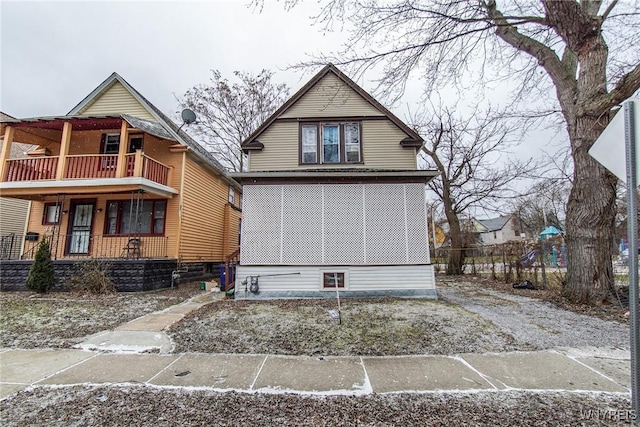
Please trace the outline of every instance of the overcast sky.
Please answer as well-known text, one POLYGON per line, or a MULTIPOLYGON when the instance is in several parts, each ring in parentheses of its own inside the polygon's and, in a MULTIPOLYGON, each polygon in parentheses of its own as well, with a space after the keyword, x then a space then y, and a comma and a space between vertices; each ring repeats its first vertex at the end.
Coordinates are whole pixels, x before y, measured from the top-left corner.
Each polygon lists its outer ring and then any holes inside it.
POLYGON ((288 66, 306 59, 308 54, 337 50, 345 37, 339 33, 323 35, 320 29, 311 25, 315 5, 299 7, 287 12, 280 3, 267 3, 261 13, 247 7, 248 0, 226 1, 133 2, 129 1, 96 2, 92 1, 57 2, 5 1, 0 2, 1 26, 1 110, 18 118, 65 114, 114 71, 118 73, 155 105, 168 114, 178 109, 174 94, 180 96, 196 84, 208 82, 211 69, 219 69, 224 76, 231 78, 234 70, 257 72, 264 68, 276 71, 275 79, 289 84, 295 91, 312 75, 285 70, 288 66))
MULTIPOLYGON (((172 117, 180 110, 176 99, 196 84, 208 83, 211 69, 219 69, 224 77, 231 78, 234 70, 257 73, 264 68, 275 71, 275 82, 287 82, 295 92, 312 76, 311 70, 305 74, 299 71, 286 70, 288 66, 307 60, 309 56, 336 52, 346 40, 348 34, 337 32, 325 34, 319 26, 314 26, 311 17, 319 10, 313 1, 305 2, 287 12, 281 3, 267 0, 261 13, 248 7, 249 0, 167 1, 66 1, 0 1, 0 111, 18 118, 58 115, 64 115, 110 75, 114 71, 118 73, 157 107, 172 117)), ((407 110, 417 110, 422 86, 420 80, 409 83, 405 96, 393 106, 381 101, 403 120, 407 121, 407 110)), ((549 147, 549 135, 536 133, 527 138, 517 150, 520 158, 539 157, 542 150, 556 151, 549 147)), ((375 91, 375 84, 365 78, 355 81, 370 93, 375 91)), ((501 96, 499 92, 488 95, 494 100, 501 96)))

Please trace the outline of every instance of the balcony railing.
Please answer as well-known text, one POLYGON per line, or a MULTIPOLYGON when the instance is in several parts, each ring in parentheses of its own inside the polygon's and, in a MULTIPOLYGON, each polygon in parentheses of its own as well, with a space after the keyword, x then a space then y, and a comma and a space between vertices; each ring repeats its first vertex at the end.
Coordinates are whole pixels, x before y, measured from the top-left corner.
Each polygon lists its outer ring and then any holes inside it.
MULTIPOLYGON (((149 259, 166 258, 168 237, 162 236, 114 235, 92 235, 87 233, 79 232, 65 235, 60 234, 48 235, 44 238, 49 240, 51 251, 52 259, 86 259, 90 258, 109 259, 149 259)), ((20 259, 27 260, 34 259, 39 244, 38 235, 35 239, 23 236, 13 236, 14 246, 19 245, 24 241, 22 255, 17 251, 3 251, 3 259, 20 259)))
POLYGON ((145 156, 143 159, 143 169, 142 176, 150 180, 161 184, 166 185, 168 181, 169 168, 161 163, 154 160, 150 158, 145 156))
POLYGON ((65 176, 68 179, 74 179, 78 178, 82 179, 93 178, 116 178, 117 155, 75 155, 67 157, 67 166, 65 176))
POLYGON ((37 158, 31 158, 13 159, 7 160, 7 169, 5 181, 9 182, 20 181, 27 181, 50 180, 55 179, 58 162, 58 157, 39 157, 37 158))
MULTIPOLYGON (((71 155, 66 158, 66 167, 63 175, 65 179, 85 179, 116 178, 118 155, 71 155)), ((59 160, 58 156, 13 159, 7 160, 7 171, 3 181, 7 182, 51 180, 55 180, 59 160)), ((125 177, 140 176, 163 185, 168 185, 169 167, 145 155, 127 154, 125 158, 125 177)))

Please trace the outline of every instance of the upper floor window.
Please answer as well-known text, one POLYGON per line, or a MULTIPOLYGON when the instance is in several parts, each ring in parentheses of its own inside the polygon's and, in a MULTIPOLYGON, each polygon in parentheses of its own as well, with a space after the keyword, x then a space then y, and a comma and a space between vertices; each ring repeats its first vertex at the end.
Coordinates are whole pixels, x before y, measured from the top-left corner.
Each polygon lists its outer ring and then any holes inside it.
POLYGON ((353 163, 362 163, 361 129, 360 123, 354 122, 329 122, 325 123, 307 123, 301 124, 300 131, 300 164, 330 164, 353 163))
MULTIPOLYGON (((113 133, 115 134, 103 134, 102 137, 100 152, 102 154, 118 154, 119 150, 120 140, 120 134, 113 133)), ((135 151, 143 148, 143 144, 144 138, 143 134, 131 134, 128 138, 128 142, 127 153, 134 153, 135 151)))
POLYGON ((104 134, 102 143, 101 150, 100 150, 102 154, 118 154, 120 138, 120 134, 104 134))

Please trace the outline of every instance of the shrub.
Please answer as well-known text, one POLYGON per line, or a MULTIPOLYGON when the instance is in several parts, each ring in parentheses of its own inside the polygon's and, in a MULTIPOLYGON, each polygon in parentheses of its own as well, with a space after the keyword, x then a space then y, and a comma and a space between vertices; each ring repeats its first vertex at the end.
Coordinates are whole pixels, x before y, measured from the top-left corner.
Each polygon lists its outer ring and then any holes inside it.
POLYGON ((55 285, 55 271, 51 257, 50 248, 48 240, 43 238, 38 247, 33 264, 30 269, 26 283, 26 287, 31 290, 40 293, 45 293, 55 285))
POLYGON ((72 291, 87 292, 93 294, 109 294, 116 293, 117 291, 108 273, 111 265, 107 262, 96 259, 92 259, 89 261, 84 261, 76 264, 74 273, 69 277, 69 285, 72 291))

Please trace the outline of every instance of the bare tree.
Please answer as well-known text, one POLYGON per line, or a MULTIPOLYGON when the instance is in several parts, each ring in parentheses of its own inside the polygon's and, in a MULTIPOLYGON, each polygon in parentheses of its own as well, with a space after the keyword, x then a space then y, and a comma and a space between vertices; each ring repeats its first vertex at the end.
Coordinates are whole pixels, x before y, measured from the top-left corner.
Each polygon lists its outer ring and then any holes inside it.
MULTIPOLYGON (((520 101, 532 102, 532 94, 538 103, 560 111, 567 130, 574 164, 571 193, 568 202, 566 223, 568 262, 567 284, 564 292, 571 300, 596 304, 606 299, 613 284, 612 247, 615 206, 616 178, 588 155, 588 150, 609 122, 611 109, 632 95, 640 86, 640 3, 612 0, 542 0, 535 2, 528 0, 426 0, 364 1, 325 0, 316 20, 330 29, 335 22, 348 21, 344 28, 351 31, 350 43, 333 57, 318 58, 320 63, 330 60, 339 64, 348 64, 355 73, 380 64, 384 67, 379 85, 402 92, 408 77, 414 73, 422 75, 427 91, 450 82, 468 91, 491 82, 518 82, 513 98, 514 106, 520 101)), ((297 0, 285 0, 287 5, 295 4, 297 0)))
POLYGON ((508 149, 512 143, 509 138, 514 135, 514 130, 500 115, 496 115, 490 110, 483 114, 476 110, 465 119, 458 115, 451 109, 441 107, 430 113, 424 113, 412 119, 412 126, 425 137, 425 142, 419 153, 428 165, 438 170, 440 179, 430 181, 429 187, 442 202, 449 227, 451 248, 447 266, 447 274, 462 274, 465 254, 463 249, 469 245, 467 234, 461 225, 461 215, 474 207, 488 207, 518 194, 514 189, 516 180, 525 176, 535 165, 531 162, 525 164, 507 157, 508 149))
POLYGON ((183 107, 188 107, 196 112, 198 119, 193 129, 203 140, 207 147, 225 167, 233 171, 242 171, 244 167, 244 155, 239 145, 279 107, 285 102, 289 94, 289 87, 285 84, 277 84, 272 81, 273 72, 264 69, 257 75, 237 71, 233 72, 239 82, 231 84, 218 70, 213 70, 209 85, 198 85, 188 90, 180 102, 183 107))
POLYGON ((556 177, 552 178, 545 178, 537 181, 521 196, 512 201, 510 205, 512 210, 519 218, 522 230, 530 236, 535 237, 548 226, 554 226, 564 231, 563 221, 566 215, 565 209, 569 194, 570 188, 570 184, 567 180, 556 177))

